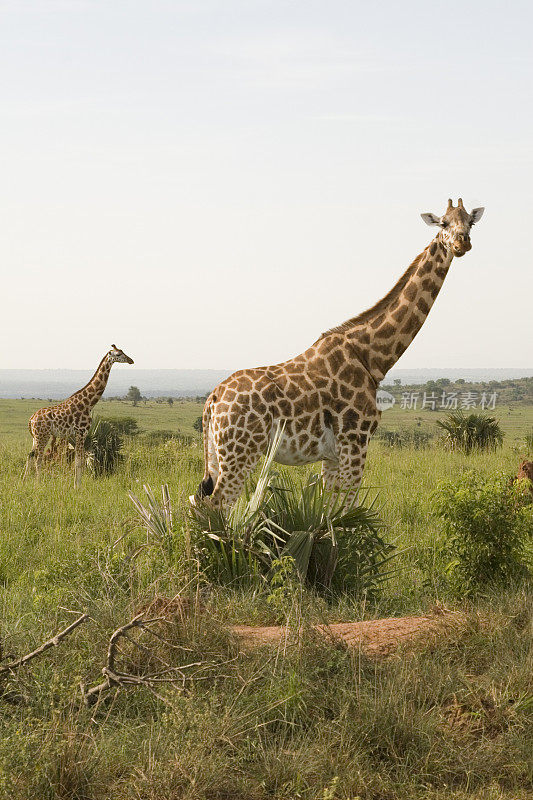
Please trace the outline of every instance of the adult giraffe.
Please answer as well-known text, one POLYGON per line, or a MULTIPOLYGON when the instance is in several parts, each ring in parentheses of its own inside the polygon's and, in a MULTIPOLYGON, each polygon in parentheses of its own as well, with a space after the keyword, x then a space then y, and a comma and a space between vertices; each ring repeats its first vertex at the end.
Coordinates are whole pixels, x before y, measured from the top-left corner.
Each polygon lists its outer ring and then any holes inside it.
POLYGON ((278 422, 284 425, 282 440, 275 459, 282 464, 295 465, 322 460, 322 472, 326 485, 355 492, 360 484, 370 436, 377 426, 380 415, 376 402, 376 393, 379 383, 408 347, 423 324, 440 290, 454 256, 461 257, 471 249, 470 229, 483 215, 483 207, 467 213, 460 198, 455 208, 451 199, 442 218, 428 212, 421 215, 426 223, 440 228, 437 235, 416 258, 385 297, 370 309, 327 331, 305 352, 281 364, 238 371, 218 385, 207 399, 203 414, 205 473, 195 498, 211 496, 212 505, 230 504, 236 500, 248 475, 271 442, 278 422))
POLYGON ((28 457, 23 478, 27 476, 33 458, 38 481, 41 466, 48 441, 52 436, 52 451, 54 451, 57 438, 64 439, 75 436, 75 487, 80 486, 84 455, 84 442, 91 423, 91 411, 101 397, 107 384, 112 365, 116 362, 134 364, 133 360, 113 344, 102 360, 90 381, 81 389, 62 402, 50 407, 41 408, 33 414, 29 421, 29 429, 33 439, 33 447, 28 457))

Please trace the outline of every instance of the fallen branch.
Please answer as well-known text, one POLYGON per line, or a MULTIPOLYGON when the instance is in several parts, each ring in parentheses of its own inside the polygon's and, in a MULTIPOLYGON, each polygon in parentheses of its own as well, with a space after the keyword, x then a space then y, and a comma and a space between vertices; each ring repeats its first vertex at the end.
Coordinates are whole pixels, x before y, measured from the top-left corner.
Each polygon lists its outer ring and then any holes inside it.
POLYGON ((183 670, 204 666, 204 662, 196 662, 174 667, 164 662, 165 670, 151 674, 139 676, 117 670, 115 663, 116 659, 119 640, 123 638, 144 651, 150 653, 149 648, 130 638, 127 634, 132 628, 142 628, 162 641, 166 641, 158 634, 149 628, 150 624, 167 621, 162 617, 144 620, 144 612, 141 612, 126 624, 116 629, 110 637, 105 666, 101 669, 105 681, 87 690, 82 683, 81 688, 84 703, 89 706, 98 702, 102 695, 113 688, 123 688, 129 686, 142 686, 149 689, 156 697, 167 704, 172 705, 169 701, 154 690, 154 684, 163 683, 181 683, 180 690, 184 690, 187 677, 183 670), (174 677, 161 678, 162 674, 173 673, 174 677))
POLYGON ((58 646, 61 642, 67 636, 88 618, 88 614, 83 614, 66 628, 58 633, 35 650, 16 660, 10 662, 0 667, 0 675, 8 673, 13 671, 24 665, 34 658, 40 655, 49 649, 58 646))

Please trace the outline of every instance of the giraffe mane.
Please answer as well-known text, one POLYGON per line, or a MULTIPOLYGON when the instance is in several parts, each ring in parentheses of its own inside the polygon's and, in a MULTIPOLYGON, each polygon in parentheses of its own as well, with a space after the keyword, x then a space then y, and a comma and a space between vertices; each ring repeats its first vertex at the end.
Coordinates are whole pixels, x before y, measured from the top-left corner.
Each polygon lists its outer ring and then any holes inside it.
POLYGON ((100 362, 97 368, 92 376, 88 382, 82 387, 67 398, 65 400, 69 400, 79 394, 85 389, 88 388, 98 373, 104 362, 108 354, 106 353, 100 362))
POLYGON ((385 311, 390 305, 401 293, 409 280, 416 270, 427 250, 424 250, 417 256, 388 293, 373 306, 357 315, 330 329, 321 334, 318 341, 332 334, 346 332, 356 325, 365 323, 369 321, 385 311))

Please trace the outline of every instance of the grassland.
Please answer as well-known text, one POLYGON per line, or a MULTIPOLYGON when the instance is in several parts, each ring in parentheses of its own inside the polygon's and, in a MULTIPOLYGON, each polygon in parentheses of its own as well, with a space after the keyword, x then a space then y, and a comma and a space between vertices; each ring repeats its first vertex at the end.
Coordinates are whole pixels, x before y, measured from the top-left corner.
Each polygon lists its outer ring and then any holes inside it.
MULTIPOLYGON (((422 450, 388 448, 373 440, 364 481, 378 490, 388 538, 401 549, 397 570, 372 604, 346 595, 329 604, 305 591, 286 607, 288 620, 339 621, 425 613, 437 604, 464 609, 469 626, 437 649, 429 648, 376 663, 360 652, 338 650, 308 634, 286 650, 238 651, 226 628, 227 623, 272 624, 279 617, 266 592, 209 587, 187 559, 186 500, 202 474, 202 451, 198 438, 189 446, 176 439, 154 444, 142 434, 126 442, 124 462, 114 474, 96 480, 88 476, 75 494, 70 471, 54 467, 39 486, 19 480, 30 444, 26 421, 40 401, 0 401, 0 586, 2 655, 5 659, 28 652, 72 621, 74 612, 86 611, 91 618, 59 645, 7 678, 0 702, 0 798, 104 800, 262 800, 269 798, 392 800, 526 800, 533 797, 533 688, 532 599, 525 586, 510 586, 470 601, 448 595, 436 560, 443 533, 433 506, 438 485, 472 468, 488 478, 498 472, 512 475, 524 450, 523 436, 533 427, 533 407, 497 408, 506 436, 504 448, 491 455, 447 453, 434 444, 422 450), (187 683, 185 693, 163 684, 158 698, 142 687, 119 692, 112 702, 88 708, 81 702, 80 681, 88 687, 100 681, 110 634, 156 596, 173 597, 179 592, 190 598, 192 613, 166 657, 177 663, 201 661, 205 666, 204 680, 187 683), (146 535, 137 522, 128 491, 141 496, 143 483, 158 489, 163 482, 169 484, 178 534, 173 552, 146 546, 146 535)), ((98 407, 101 416, 134 416, 143 430, 171 430, 191 435, 201 405, 189 402, 130 404, 109 400, 98 407)), ((383 425, 391 429, 415 426, 433 432, 435 413, 392 410, 383 414, 383 425)))

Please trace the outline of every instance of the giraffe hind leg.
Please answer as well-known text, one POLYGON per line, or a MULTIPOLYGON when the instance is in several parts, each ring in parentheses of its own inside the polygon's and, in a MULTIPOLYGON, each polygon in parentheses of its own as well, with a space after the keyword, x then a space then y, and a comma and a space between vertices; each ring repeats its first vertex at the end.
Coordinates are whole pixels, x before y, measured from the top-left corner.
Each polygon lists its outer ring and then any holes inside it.
POLYGON ((199 485, 195 494, 190 496, 189 501, 193 507, 200 501, 213 494, 219 475, 219 462, 216 447, 213 436, 211 427, 210 426, 205 435, 208 437, 206 451, 207 461, 203 478, 199 485))
POLYGON ((41 468, 47 443, 49 438, 49 433, 43 434, 35 434, 33 437, 33 446, 27 458, 26 465, 23 476, 24 481, 28 475, 33 463, 35 465, 36 477, 38 483, 40 482, 41 468))

